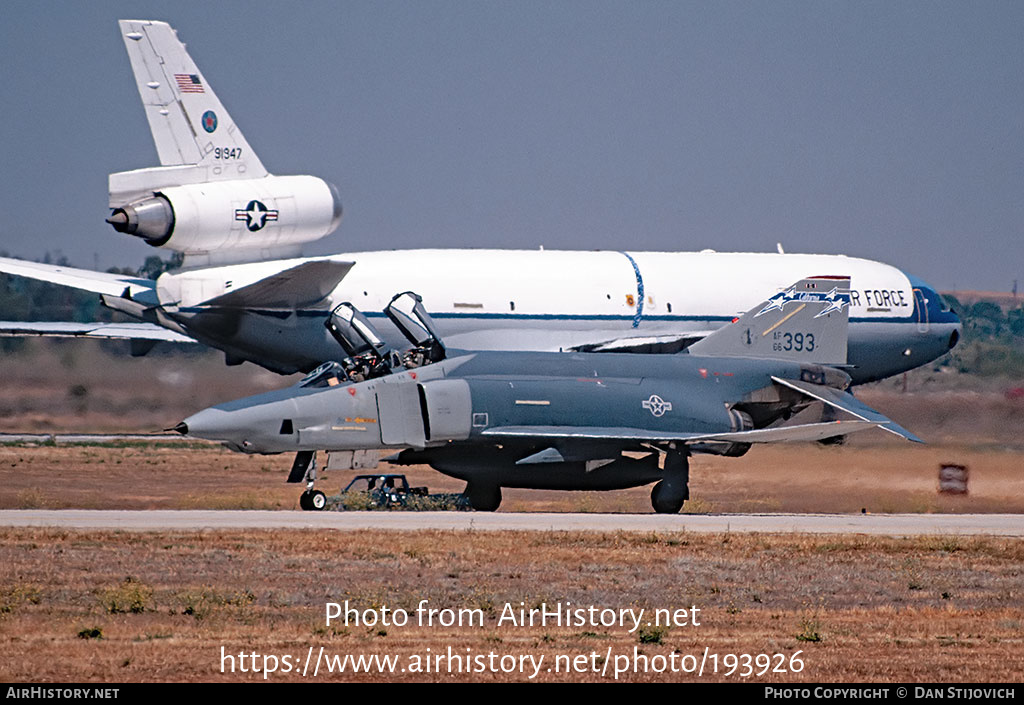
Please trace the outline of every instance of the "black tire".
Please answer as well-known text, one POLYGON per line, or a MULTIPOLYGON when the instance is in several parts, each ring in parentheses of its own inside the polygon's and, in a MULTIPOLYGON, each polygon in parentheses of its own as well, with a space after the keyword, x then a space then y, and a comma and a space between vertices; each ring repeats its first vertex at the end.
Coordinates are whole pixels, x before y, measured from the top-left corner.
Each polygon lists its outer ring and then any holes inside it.
POLYGON ((672 451, 667 454, 664 463, 663 479, 654 486, 651 493, 651 503, 655 512, 663 514, 676 514, 681 510, 685 502, 689 497, 689 458, 685 452, 672 451))
POLYGON ((655 512, 661 514, 678 514, 682 508, 685 502, 685 498, 677 489, 667 485, 665 481, 660 481, 653 488, 651 494, 651 500, 652 506, 655 512))
POLYGON ((314 490, 309 493, 309 502, 310 506, 309 509, 313 511, 321 511, 325 509, 326 505, 326 497, 324 493, 318 490, 314 490))
POLYGON ((310 500, 310 491, 306 491, 301 494, 299 500, 300 508, 307 511, 312 510, 312 506, 310 500))
POLYGON ((502 498, 500 486, 494 486, 467 484, 465 494, 474 510, 479 511, 496 511, 500 505, 502 498))

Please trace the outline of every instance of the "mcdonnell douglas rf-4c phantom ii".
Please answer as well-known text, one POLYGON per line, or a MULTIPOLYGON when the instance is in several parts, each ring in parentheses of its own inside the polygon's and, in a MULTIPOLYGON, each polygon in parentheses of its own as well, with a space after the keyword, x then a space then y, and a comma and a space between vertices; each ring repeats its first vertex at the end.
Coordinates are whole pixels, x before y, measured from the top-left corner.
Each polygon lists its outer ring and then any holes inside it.
POLYGON ((466 481, 469 501, 478 510, 495 510, 501 502, 501 487, 577 490, 621 489, 656 482, 650 499, 656 512, 677 513, 688 498, 689 456, 697 452, 739 457, 754 443, 821 440, 876 426, 918 443, 918 438, 847 393, 851 378, 845 371, 850 294, 848 277, 805 278, 677 355, 642 355, 625 353, 457 352, 445 349, 419 297, 409 292, 396 296, 384 312, 415 346, 402 356, 389 349, 362 314, 343 303, 326 326, 349 355, 342 363, 329 362, 294 387, 214 406, 186 419, 175 429, 184 434, 224 442, 230 448, 251 454, 298 451, 289 481, 308 483, 300 503, 306 509, 323 509, 326 497, 314 487, 317 450, 334 451, 354 466, 357 452, 402 448, 392 463, 427 464, 443 473, 466 481))
POLYGON ((342 216, 338 191, 314 176, 279 176, 268 173, 168 23, 124 19, 119 25, 162 165, 109 175, 110 224, 117 230, 184 256, 184 266, 155 280, 0 258, 0 271, 97 292, 106 306, 141 321, 126 323, 0 323, 0 334, 38 334, 130 339, 135 354, 143 354, 158 341, 199 342, 223 351, 229 365, 249 361, 281 373, 309 372, 325 360, 337 360, 343 352, 323 325, 338 302, 351 301, 381 324, 381 334, 394 346, 405 342, 380 312, 394 292, 412 289, 424 297, 448 346, 469 350, 676 352, 732 320, 763 296, 799 279, 824 272, 843 272, 851 277, 849 366, 846 370, 856 385, 900 373, 936 359, 958 342, 960 321, 931 287, 890 265, 834 255, 747 253, 435 249, 349 253, 324 257, 299 257, 303 245, 333 233, 342 216))

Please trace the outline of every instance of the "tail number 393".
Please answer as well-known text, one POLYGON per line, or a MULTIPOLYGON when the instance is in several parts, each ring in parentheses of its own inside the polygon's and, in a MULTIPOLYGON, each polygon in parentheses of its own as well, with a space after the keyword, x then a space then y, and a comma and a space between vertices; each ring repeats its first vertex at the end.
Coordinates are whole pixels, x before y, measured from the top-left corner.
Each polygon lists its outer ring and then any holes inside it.
POLYGON ((813 333, 789 332, 780 331, 774 333, 773 340, 773 351, 783 351, 810 352, 815 349, 815 339, 813 333))

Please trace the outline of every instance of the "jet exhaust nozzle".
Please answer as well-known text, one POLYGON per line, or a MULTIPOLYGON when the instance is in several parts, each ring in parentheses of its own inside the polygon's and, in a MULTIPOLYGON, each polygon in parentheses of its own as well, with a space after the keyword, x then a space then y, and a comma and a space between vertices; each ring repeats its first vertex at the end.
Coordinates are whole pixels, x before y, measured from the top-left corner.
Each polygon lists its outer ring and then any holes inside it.
POLYGON ((184 422, 181 422, 171 429, 167 430, 172 430, 177 432, 183 435, 188 435, 189 431, 188 425, 184 422))
POLYGON ((106 220, 116 231, 145 239, 149 244, 158 246, 167 242, 174 230, 175 214, 170 202, 163 196, 159 195, 131 203, 113 210, 112 214, 106 220))

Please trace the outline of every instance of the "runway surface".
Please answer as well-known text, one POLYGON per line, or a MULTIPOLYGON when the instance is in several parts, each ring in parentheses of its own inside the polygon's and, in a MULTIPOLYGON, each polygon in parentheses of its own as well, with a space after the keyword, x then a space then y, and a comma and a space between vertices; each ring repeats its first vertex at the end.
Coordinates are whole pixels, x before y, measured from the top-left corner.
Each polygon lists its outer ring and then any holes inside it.
POLYGON ((827 534, 862 534, 886 536, 944 535, 983 535, 1024 538, 1024 516, 1005 514, 905 514, 831 515, 809 514, 706 515, 503 513, 451 512, 321 512, 282 511, 164 510, 134 511, 112 510, 0 510, 0 527, 48 527, 91 530, 160 531, 182 531, 212 529, 321 529, 348 531, 374 529, 409 531, 430 529, 470 531, 504 531, 700 532, 705 533, 741 532, 827 534))

